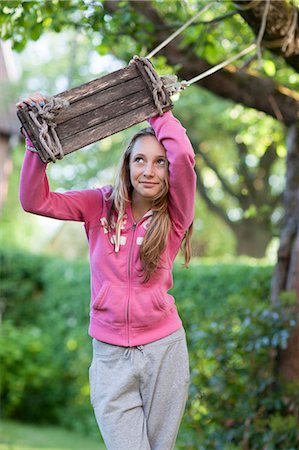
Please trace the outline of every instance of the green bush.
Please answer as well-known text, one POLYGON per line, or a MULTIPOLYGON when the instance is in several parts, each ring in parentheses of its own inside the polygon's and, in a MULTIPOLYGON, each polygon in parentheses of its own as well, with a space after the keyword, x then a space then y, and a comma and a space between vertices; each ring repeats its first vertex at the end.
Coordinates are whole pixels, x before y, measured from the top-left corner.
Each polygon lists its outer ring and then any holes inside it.
MULTIPOLYGON (((175 285, 172 291, 187 334, 191 371, 190 394, 180 432, 177 447, 186 450, 239 450, 243 449, 294 450, 298 447, 297 419, 299 406, 298 387, 282 384, 275 376, 275 359, 278 349, 286 346, 290 330, 295 323, 294 306, 290 298, 286 297, 279 307, 274 308, 268 301, 272 267, 242 263, 228 264, 207 264, 194 261, 189 270, 182 270, 177 264, 174 271, 175 285)), ((89 268, 86 262, 71 263, 53 258, 35 256, 10 250, 1 251, 1 302, 4 313, 0 350, 2 381, 1 396, 4 416, 22 420, 56 422, 68 427, 94 435, 98 433, 89 399, 88 368, 91 358, 91 341, 87 334, 89 315, 89 268)))
POLYGON ((185 418, 185 440, 181 449, 214 450, 248 449, 253 450, 295 450, 299 443, 298 419, 299 409, 299 393, 298 386, 284 383, 277 378, 275 372, 275 361, 278 349, 286 347, 290 330, 296 323, 294 298, 285 298, 283 304, 277 307, 271 306, 269 302, 252 296, 251 288, 246 287, 241 294, 234 294, 227 299, 225 308, 214 313, 212 320, 190 326, 189 334, 190 362, 192 369, 192 380, 185 418))
POLYGON ((3 412, 6 417, 16 417, 23 420, 36 421, 51 421, 55 419, 57 405, 56 402, 57 397, 61 396, 61 386, 54 383, 59 369, 55 359, 53 359, 53 350, 52 340, 50 335, 42 332, 41 328, 33 325, 28 325, 20 328, 15 326, 7 319, 3 324, 0 340, 1 385, 3 412))
POLYGON ((3 323, 1 337, 0 363, 1 381, 1 397, 3 404, 3 414, 7 417, 25 421, 59 423, 77 430, 98 434, 92 409, 89 400, 88 369, 91 358, 91 343, 87 331, 89 312, 89 268, 85 262, 70 263, 59 259, 32 255, 15 250, 4 249, 0 252, 1 268, 0 277, 2 281, 0 296, 3 313, 3 323))
POLYGON ((44 285, 41 278, 44 264, 45 266, 47 259, 38 256, 34 256, 17 250, 11 250, 7 248, 0 251, 0 277, 1 281, 0 302, 0 309, 5 318, 10 318, 16 326, 20 326, 24 324, 33 323, 38 316, 44 289, 44 285))

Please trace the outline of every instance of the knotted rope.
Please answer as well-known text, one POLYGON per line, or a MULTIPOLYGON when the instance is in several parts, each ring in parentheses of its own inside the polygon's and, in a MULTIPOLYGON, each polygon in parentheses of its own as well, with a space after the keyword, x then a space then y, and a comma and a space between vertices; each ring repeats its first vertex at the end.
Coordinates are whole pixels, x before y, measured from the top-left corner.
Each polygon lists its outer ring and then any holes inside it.
POLYGON ((62 159, 64 156, 63 150, 55 129, 57 125, 55 121, 55 118, 60 111, 67 108, 69 106, 69 102, 67 100, 57 97, 50 97, 45 97, 46 102, 44 107, 37 103, 36 106, 36 110, 29 110, 29 114, 35 124, 39 130, 39 138, 42 145, 44 149, 49 156, 54 163, 58 159, 62 159))
POLYGON ((172 75, 160 76, 158 75, 150 61, 146 58, 135 55, 130 62, 130 64, 138 60, 143 64, 144 69, 148 75, 152 84, 152 93, 155 105, 157 109, 160 116, 163 115, 163 107, 166 107, 168 104, 166 92, 170 96, 185 89, 188 85, 187 81, 178 82, 178 79, 176 75, 172 75))

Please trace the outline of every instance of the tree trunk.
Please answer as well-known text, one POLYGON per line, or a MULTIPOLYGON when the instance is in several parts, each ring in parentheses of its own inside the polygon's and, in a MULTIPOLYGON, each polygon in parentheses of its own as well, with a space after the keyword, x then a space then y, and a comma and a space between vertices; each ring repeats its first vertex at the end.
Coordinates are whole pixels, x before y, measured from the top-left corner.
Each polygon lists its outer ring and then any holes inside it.
POLYGON ((232 227, 234 233, 237 239, 237 244, 236 253, 238 256, 245 255, 255 258, 263 258, 265 255, 266 249, 272 238, 270 224, 263 223, 259 223, 256 218, 252 218, 254 219, 245 220, 238 224, 232 227))
MULTIPOLYGON (((290 292, 295 294, 297 307, 297 315, 299 315, 299 122, 290 127, 288 135, 288 149, 286 179, 286 187, 284 197, 285 218, 282 229, 276 269, 272 281, 272 302, 278 303, 280 294, 286 292, 290 292)), ((287 348, 284 350, 280 350, 278 357, 278 372, 284 379, 292 381, 299 381, 299 324, 293 330, 289 339, 287 348)))

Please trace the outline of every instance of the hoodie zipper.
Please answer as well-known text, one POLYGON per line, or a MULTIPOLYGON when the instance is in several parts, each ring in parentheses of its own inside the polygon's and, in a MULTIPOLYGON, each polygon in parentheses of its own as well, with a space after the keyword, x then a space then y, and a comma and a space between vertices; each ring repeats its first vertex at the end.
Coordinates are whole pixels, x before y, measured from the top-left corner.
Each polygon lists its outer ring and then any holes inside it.
POLYGON ((130 346, 129 326, 129 308, 131 293, 131 272, 132 272, 131 268, 132 250, 134 241, 136 226, 137 226, 137 222, 136 221, 132 224, 134 225, 130 228, 134 231, 133 232, 132 239, 131 239, 129 255, 128 262, 128 268, 129 288, 129 294, 127 304, 126 319, 127 317, 127 330, 128 342, 128 346, 130 346))

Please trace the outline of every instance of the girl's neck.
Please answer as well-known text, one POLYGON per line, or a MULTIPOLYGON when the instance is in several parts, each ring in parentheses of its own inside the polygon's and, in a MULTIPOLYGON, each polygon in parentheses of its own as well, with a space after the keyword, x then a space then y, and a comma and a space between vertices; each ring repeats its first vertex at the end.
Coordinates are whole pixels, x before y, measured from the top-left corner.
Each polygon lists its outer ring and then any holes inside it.
POLYGON ((143 198, 134 195, 134 193, 133 192, 131 206, 133 218, 136 222, 142 218, 146 212, 150 210, 152 206, 152 201, 149 199, 148 201, 143 198))

